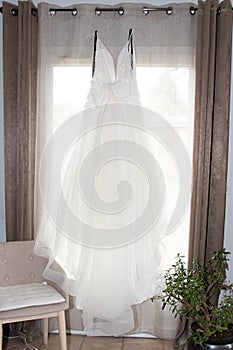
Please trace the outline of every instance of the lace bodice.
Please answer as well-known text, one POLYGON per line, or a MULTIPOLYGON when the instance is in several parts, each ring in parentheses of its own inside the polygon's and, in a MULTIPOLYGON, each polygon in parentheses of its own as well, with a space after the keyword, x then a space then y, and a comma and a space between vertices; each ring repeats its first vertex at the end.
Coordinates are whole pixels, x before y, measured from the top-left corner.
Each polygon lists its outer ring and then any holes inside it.
POLYGON ((124 103, 137 103, 138 99, 138 93, 136 79, 135 52, 133 48, 132 52, 130 45, 133 45, 131 35, 126 43, 122 48, 118 56, 117 62, 115 67, 113 57, 98 36, 96 39, 95 56, 94 54, 95 63, 91 86, 88 96, 86 107, 93 107, 98 105, 117 102, 124 103))

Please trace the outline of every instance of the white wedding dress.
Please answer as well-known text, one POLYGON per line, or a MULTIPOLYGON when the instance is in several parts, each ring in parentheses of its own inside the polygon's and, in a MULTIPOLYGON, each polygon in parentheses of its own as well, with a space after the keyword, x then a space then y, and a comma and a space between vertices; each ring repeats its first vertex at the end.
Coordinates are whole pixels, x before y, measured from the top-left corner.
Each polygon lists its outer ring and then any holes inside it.
MULTIPOLYGON (((142 118, 139 102, 136 78, 135 55, 131 33, 128 40, 119 53, 115 69, 114 58, 98 37, 96 32, 92 85, 88 97, 86 109, 82 114, 81 123, 82 136, 73 146, 63 165, 62 190, 67 206, 66 211, 55 199, 53 205, 57 207, 57 219, 63 225, 61 230, 43 214, 38 230, 35 248, 36 253, 50 259, 44 275, 57 283, 70 294, 76 297, 76 307, 82 311, 84 329, 88 335, 121 335, 134 329, 134 317, 131 305, 143 302, 161 291, 162 278, 160 272, 162 241, 166 231, 165 221, 162 215, 157 221, 156 228, 151 226, 145 233, 142 229, 140 220, 149 201, 150 194, 147 188, 148 180, 143 170, 137 164, 137 156, 141 162, 146 159, 140 159, 141 145, 145 148, 150 147, 150 142, 146 141, 140 130, 136 130, 129 125, 127 117, 142 118), (76 221, 68 220, 68 209, 77 219, 76 221), (135 157, 134 161, 128 161, 128 153, 135 157), (54 262, 58 263, 65 273, 55 266, 54 262), (133 155, 132 146, 137 146, 133 155), (91 127, 83 127, 92 122, 91 127)), ((149 219, 155 211, 159 212, 161 204, 158 184, 156 198, 147 210, 149 219)), ((156 187, 159 176, 155 174, 153 178, 156 187)), ((52 190, 46 200, 50 201, 54 194, 52 190)), ((152 166, 149 160, 147 166, 152 166)))

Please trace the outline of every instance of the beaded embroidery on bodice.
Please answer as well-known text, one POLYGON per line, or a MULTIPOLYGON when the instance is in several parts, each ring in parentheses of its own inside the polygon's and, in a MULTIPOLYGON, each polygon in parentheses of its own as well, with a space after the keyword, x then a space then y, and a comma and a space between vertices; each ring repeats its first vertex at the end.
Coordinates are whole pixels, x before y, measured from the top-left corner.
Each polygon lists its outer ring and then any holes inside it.
POLYGON ((88 95, 86 107, 92 107, 99 105, 110 103, 137 103, 138 99, 138 93, 136 80, 135 59, 134 49, 133 51, 133 55, 130 49, 130 44, 132 46, 131 35, 120 51, 115 68, 113 56, 98 37, 96 41, 95 62, 95 68, 93 74, 90 91, 88 95))

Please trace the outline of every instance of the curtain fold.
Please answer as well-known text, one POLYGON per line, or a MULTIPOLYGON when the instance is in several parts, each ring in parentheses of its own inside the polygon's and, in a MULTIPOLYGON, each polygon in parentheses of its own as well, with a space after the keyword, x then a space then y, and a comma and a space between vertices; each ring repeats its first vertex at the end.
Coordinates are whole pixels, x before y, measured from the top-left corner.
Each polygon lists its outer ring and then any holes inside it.
POLYGON ((191 207, 189 262, 191 264, 193 257, 200 257, 205 264, 208 261, 212 252, 221 248, 223 244, 225 211, 226 181, 227 175, 229 114, 230 94, 231 61, 232 11, 232 6, 230 1, 226 0, 221 3, 215 0, 208 0, 205 2, 199 1, 198 5, 197 32, 196 67, 196 89, 194 139, 193 168, 193 189, 191 207))
POLYGON ((5 191, 6 213, 6 238, 8 241, 15 240, 24 240, 33 239, 34 235, 33 229, 34 201, 34 175, 35 153, 35 134, 36 112, 37 78, 37 17, 30 12, 34 6, 31 1, 20 1, 18 4, 18 13, 13 15, 11 10, 17 6, 3 1, 3 64, 4 86, 4 141, 5 163, 5 191))

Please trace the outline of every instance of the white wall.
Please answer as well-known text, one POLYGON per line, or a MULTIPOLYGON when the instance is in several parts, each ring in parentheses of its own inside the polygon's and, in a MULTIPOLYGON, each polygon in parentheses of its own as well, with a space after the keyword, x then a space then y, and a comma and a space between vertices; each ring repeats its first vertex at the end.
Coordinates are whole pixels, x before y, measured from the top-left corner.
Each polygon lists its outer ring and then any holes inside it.
MULTIPOLYGON (((225 246, 229 251, 233 251, 233 235, 231 230, 233 229, 233 149, 232 151, 233 143, 233 121, 230 124, 230 149, 229 160, 228 183, 227 206, 226 218, 225 233, 225 246)), ((0 102, 1 100, 0 109, 0 242, 5 240, 4 209, 4 189, 3 166, 3 105, 2 74, 0 76, 0 102)), ((84 1, 62 0, 51 0, 50 3, 66 6, 77 3, 81 3, 84 1)), ((109 0, 91 0, 90 3, 115 4, 119 3, 119 1, 109 0)), ((229 276, 233 281, 233 256, 230 262, 230 267, 229 276)), ((156 5, 162 5, 168 2, 161 0, 147 2, 156 5)), ((0 71, 2 72, 2 40, 0 43, 0 71)), ((2 38, 2 15, 0 15, 0 38, 2 38)), ((140 3, 140 0, 127 0, 127 2, 134 3, 140 3)), ((42 0, 34 0, 35 6, 42 0)), ((178 0, 177 3, 188 2, 185 0, 178 0)), ((233 107, 233 88, 231 97, 233 107)), ((17 3, 17 0, 11 0, 12 3, 17 3)), ((232 107, 231 120, 233 117, 233 109, 232 107)), ((232 79, 232 87, 233 85, 233 77, 232 79)), ((197 1, 193 1, 196 3, 197 1)), ((1 7, 1 0, 0 5, 1 7)), ((233 68, 233 61, 232 66, 233 68)))

